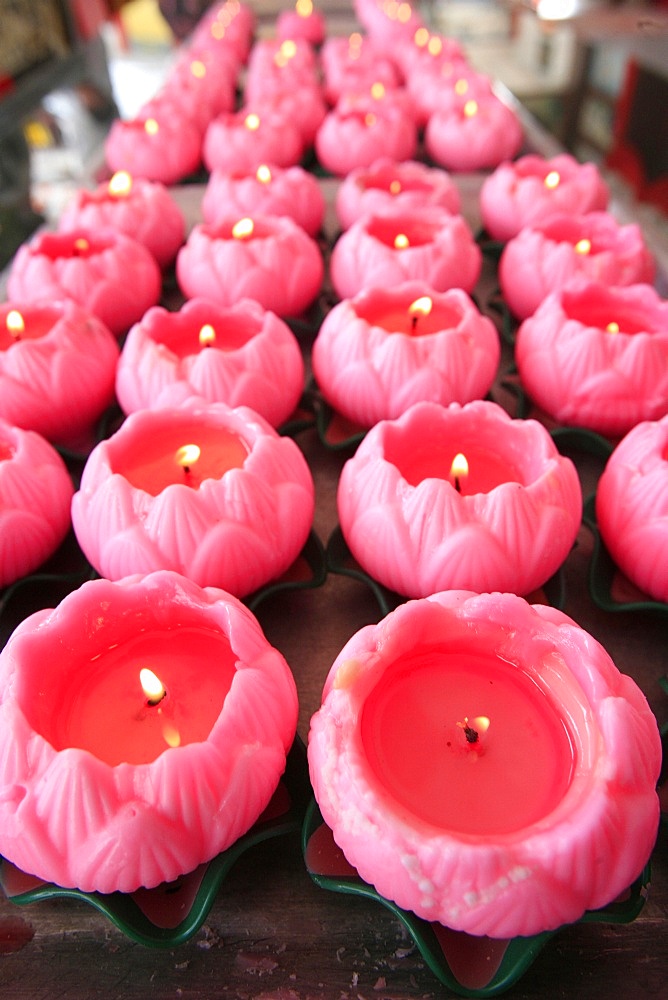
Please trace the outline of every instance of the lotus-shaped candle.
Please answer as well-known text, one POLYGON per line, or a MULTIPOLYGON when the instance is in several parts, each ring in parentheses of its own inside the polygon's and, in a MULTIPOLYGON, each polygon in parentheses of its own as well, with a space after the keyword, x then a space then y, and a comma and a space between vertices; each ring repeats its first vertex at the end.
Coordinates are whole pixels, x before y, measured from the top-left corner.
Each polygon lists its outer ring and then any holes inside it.
POLYGON ((601 538, 617 566, 642 591, 656 600, 668 603, 668 415, 659 420, 643 422, 634 427, 615 448, 599 480, 596 495, 596 515, 601 538))
POLYGON ((504 299, 513 313, 522 320, 532 315, 549 293, 561 289, 574 278, 581 277, 610 286, 653 282, 655 271, 654 258, 645 244, 641 229, 637 224, 621 225, 608 212, 590 212, 583 215, 557 215, 527 226, 506 244, 499 260, 499 280, 504 299))
POLYGON ((214 226, 196 225, 178 254, 176 268, 177 279, 186 297, 206 297, 224 306, 231 306, 243 299, 254 299, 265 308, 281 316, 298 316, 311 305, 320 291, 324 274, 324 263, 317 243, 292 219, 286 216, 260 216, 248 217, 228 216, 214 226))
POLYGON ((448 210, 434 206, 422 206, 406 211, 395 209, 363 216, 342 234, 334 246, 330 262, 330 274, 335 291, 341 299, 352 298, 367 287, 392 287, 410 280, 422 281, 436 291, 458 288, 471 293, 481 273, 482 254, 465 219, 460 215, 452 215, 448 210))
POLYGON ((119 172, 108 183, 100 185, 93 191, 79 189, 61 215, 58 225, 60 232, 84 228, 92 232, 109 229, 123 233, 144 245, 153 255, 162 269, 172 263, 185 238, 185 222, 182 212, 164 185, 142 179, 134 179, 127 173, 119 172))
POLYGON ((236 112, 219 115, 211 122, 205 133, 202 152, 205 165, 209 171, 240 171, 253 172, 263 164, 273 164, 284 168, 298 164, 303 154, 303 140, 298 126, 275 108, 270 110, 266 108, 260 113, 257 109, 248 107, 236 112))
POLYGON ((425 919, 455 930, 502 939, 537 934, 580 919, 585 910, 602 907, 623 893, 644 868, 653 847, 660 817, 656 786, 662 757, 658 728, 645 697, 632 679, 620 673, 602 646, 562 612, 509 595, 448 591, 402 605, 382 621, 357 632, 338 655, 326 680, 321 707, 312 718, 308 751, 311 780, 323 816, 350 865, 385 898, 425 919))
POLYGON ((8 297, 14 301, 28 303, 47 300, 71 299, 101 320, 113 334, 120 337, 159 299, 162 279, 160 269, 152 253, 143 245, 125 234, 109 230, 100 233, 82 228, 62 233, 40 232, 19 247, 12 264, 7 284, 8 297))
POLYGON ((199 168, 202 156, 202 135, 200 128, 174 106, 165 103, 159 118, 150 113, 126 120, 116 119, 112 123, 104 145, 106 163, 112 172, 127 171, 133 176, 169 185, 177 183, 199 168))
POLYGON ((483 183, 480 193, 480 205, 483 223, 492 239, 507 241, 524 228, 555 214, 580 215, 589 212, 606 210, 610 193, 595 163, 579 163, 571 154, 561 154, 549 159, 531 153, 512 162, 500 164, 483 183))
POLYGON ((292 218, 310 237, 315 237, 321 229, 325 213, 325 201, 316 177, 298 165, 286 169, 262 163, 255 172, 214 172, 210 175, 202 201, 202 212, 205 223, 213 227, 233 214, 238 218, 261 216, 286 216, 292 218))
POLYGON ((0 305, 0 416, 15 426, 34 430, 52 442, 64 446, 75 447, 90 439, 92 426, 114 399, 114 382, 119 349, 116 339, 101 320, 72 301, 44 301, 28 305, 12 302, 0 305))
POLYGON ((304 366, 298 342, 287 324, 252 300, 245 300, 227 309, 204 299, 191 299, 176 313, 155 306, 129 331, 116 372, 116 392, 120 405, 126 414, 142 409, 173 405, 192 394, 212 402, 222 402, 232 407, 246 406, 256 411, 276 428, 293 414, 304 388, 304 366))
POLYGON ((380 157, 386 157, 398 161, 411 160, 417 151, 417 126, 412 114, 397 107, 383 108, 379 102, 369 101, 367 107, 361 99, 352 104, 339 101, 334 109, 327 114, 315 135, 314 146, 319 163, 334 175, 343 177, 352 170, 369 166, 380 157))
POLYGON ((658 419, 668 412, 668 305, 650 285, 643 284, 618 287, 578 280, 549 295, 533 314, 520 325, 516 341, 516 360, 521 382, 531 399, 553 419, 564 425, 584 427, 604 435, 621 436, 641 421, 658 419))
POLYGON ((242 597, 280 576, 296 559, 310 531, 314 507, 313 479, 301 451, 291 439, 281 437, 262 417, 246 407, 232 408, 191 398, 178 408, 139 411, 129 416, 118 431, 92 451, 83 470, 80 489, 73 499, 72 516, 76 536, 85 555, 102 576, 113 579, 157 569, 172 569, 204 586, 216 586, 242 597))
POLYGON ((53 446, 37 433, 15 427, 0 417, 0 588, 10 584, 36 569, 54 553, 65 537, 71 525, 70 504, 74 488, 65 464, 53 446))
POLYGON ((382 419, 395 419, 415 402, 427 400, 446 405, 454 401, 461 403, 484 397, 494 381, 500 357, 500 345, 496 328, 489 318, 483 316, 467 294, 458 288, 437 294, 421 282, 409 282, 392 289, 371 288, 334 306, 323 322, 312 348, 312 366, 315 377, 326 399, 332 407, 354 423, 369 428, 382 419))
POLYGON ((427 123, 425 131, 425 146, 430 157, 439 165, 453 171, 473 171, 495 168, 503 161, 513 159, 520 150, 523 142, 523 130, 517 114, 492 92, 468 98, 463 97, 449 105, 435 110, 427 123))
POLYGON ((105 893, 154 887, 189 872, 227 848, 253 825, 275 792, 296 729, 297 697, 293 678, 283 656, 269 644, 253 614, 231 595, 212 588, 202 589, 175 573, 161 572, 118 582, 91 580, 64 599, 56 609, 37 612, 19 624, 0 657, 0 852, 21 869, 61 886, 105 893))
POLYGON ((413 208, 428 206, 442 207, 453 214, 459 214, 461 202, 459 190, 446 171, 415 161, 396 162, 388 158, 381 158, 366 168, 359 168, 350 172, 339 186, 336 197, 336 214, 342 228, 347 229, 366 213, 380 215, 395 208, 408 213, 413 208))
POLYGON ((496 403, 479 400, 461 406, 455 402, 446 407, 430 402, 416 403, 395 421, 382 421, 372 428, 342 470, 337 497, 340 526, 353 557, 373 578, 394 591, 410 597, 422 597, 444 589, 501 590, 526 595, 547 581, 565 560, 578 532, 582 510, 581 488, 573 462, 559 454, 549 434, 541 424, 532 420, 514 420, 496 403))

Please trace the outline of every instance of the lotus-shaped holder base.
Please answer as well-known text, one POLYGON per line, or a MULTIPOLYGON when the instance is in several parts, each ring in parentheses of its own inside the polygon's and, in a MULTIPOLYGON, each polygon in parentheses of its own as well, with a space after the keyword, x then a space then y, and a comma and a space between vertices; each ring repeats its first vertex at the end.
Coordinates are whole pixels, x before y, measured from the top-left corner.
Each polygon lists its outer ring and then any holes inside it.
POLYGON ((107 894, 63 888, 23 872, 0 857, 0 885, 8 899, 20 905, 56 898, 71 898, 85 901, 103 914, 128 937, 145 946, 160 948, 172 948, 183 943, 194 935, 206 920, 219 889, 234 865, 245 852, 265 840, 297 831, 301 828, 309 789, 303 744, 297 738, 288 756, 286 770, 267 808, 252 828, 221 854, 175 880, 150 889, 141 889, 129 894, 118 892, 107 894))
MULTIPOLYGON (((442 984, 459 996, 478 998, 495 996, 507 990, 518 981, 556 931, 549 931, 529 937, 506 939, 477 937, 426 921, 383 897, 369 884, 363 881, 334 842, 330 829, 323 821, 316 803, 312 801, 307 810, 302 835, 302 845, 307 869, 315 884, 330 891, 368 897, 384 905, 400 920, 412 937, 426 964, 442 984)), ((648 866, 624 896, 600 910, 585 912, 581 922, 601 922, 628 923, 636 918, 644 905, 649 875, 648 866)))

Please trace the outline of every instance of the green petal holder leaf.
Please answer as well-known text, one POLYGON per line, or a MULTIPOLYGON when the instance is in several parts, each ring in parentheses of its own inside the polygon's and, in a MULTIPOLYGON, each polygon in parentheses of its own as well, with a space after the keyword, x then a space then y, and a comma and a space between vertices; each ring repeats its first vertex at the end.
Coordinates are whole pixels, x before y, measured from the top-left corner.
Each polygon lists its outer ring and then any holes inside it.
MULTIPOLYGON (((451 991, 462 997, 483 998, 499 995, 515 984, 532 964, 542 949, 559 930, 548 931, 532 936, 505 940, 471 936, 422 919, 379 894, 372 885, 363 881, 342 854, 322 818, 316 802, 312 800, 306 812, 302 834, 302 845, 307 871, 316 885, 330 891, 369 898, 388 908, 406 928, 428 967, 438 980, 451 991)), ((627 893, 600 910, 586 912, 579 922, 601 922, 628 923, 636 918, 644 906, 650 875, 649 864, 627 893)))
POLYGON ((86 902, 106 917, 129 938, 147 947, 172 948, 185 942, 197 932, 206 919, 222 884, 234 865, 244 853, 266 840, 301 830, 310 790, 304 745, 297 737, 287 759, 286 770, 268 807, 252 828, 225 851, 207 863, 169 883, 127 894, 119 892, 107 894, 64 888, 23 873, 12 864, 0 858, 0 885, 9 899, 20 906, 57 898, 68 898, 86 902))

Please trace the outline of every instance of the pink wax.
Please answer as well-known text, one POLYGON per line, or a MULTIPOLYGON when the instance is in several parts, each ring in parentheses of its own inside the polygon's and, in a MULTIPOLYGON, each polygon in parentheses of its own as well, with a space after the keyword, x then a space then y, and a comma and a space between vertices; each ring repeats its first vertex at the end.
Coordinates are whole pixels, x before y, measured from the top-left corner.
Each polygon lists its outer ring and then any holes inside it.
POLYGON ((74 489, 64 462, 54 448, 40 434, 13 426, 0 416, 0 588, 21 578, 39 567, 54 553, 65 537, 70 527, 70 503, 74 489))
POLYGON ((154 886, 190 871, 227 848, 253 825, 275 791, 297 724, 297 697, 293 678, 283 656, 269 645, 253 615, 229 594, 213 589, 203 590, 177 574, 161 572, 113 583, 103 579, 86 583, 53 610, 41 611, 20 623, 0 656, 0 849, 3 855, 25 871, 62 886, 106 893, 154 886), (153 670, 162 694, 143 693, 139 670, 153 670))
POLYGON ((321 50, 321 63, 324 79, 325 96, 333 106, 343 94, 352 90, 358 92, 371 86, 375 83, 380 83, 387 87, 397 87, 400 83, 401 77, 393 59, 387 57, 381 46, 373 43, 368 36, 353 32, 348 38, 332 36, 326 39, 321 50))
POLYGON ((325 202, 317 177, 298 166, 283 168, 262 163, 256 170, 249 173, 241 171, 228 172, 214 171, 209 177, 202 201, 202 212, 205 223, 213 227, 232 215, 242 218, 246 216, 289 216, 311 237, 315 237, 321 229, 325 213, 325 202))
POLYGON ((382 110, 372 107, 366 108, 358 106, 346 108, 339 103, 324 119, 315 136, 314 145, 318 160, 325 169, 342 178, 353 169, 370 166, 378 157, 386 157, 398 161, 413 159, 417 149, 417 127, 412 116, 395 109, 382 110))
POLYGON ((654 846, 659 812, 655 788, 661 757, 657 724, 638 685, 618 671, 601 645, 563 613, 508 594, 480 594, 456 590, 405 603, 379 623, 358 631, 339 653, 325 683, 321 707, 311 720, 308 755, 311 780, 322 815, 349 863, 386 898, 426 919, 469 934, 503 938, 539 933, 579 919, 585 910, 603 907, 626 889, 643 868, 654 846))
POLYGON ((411 280, 421 280, 436 291, 458 288, 471 292, 479 277, 482 263, 482 254, 467 223, 462 216, 451 214, 448 210, 434 206, 422 206, 407 212, 397 209, 366 215, 355 222, 338 240, 333 249, 330 262, 331 279, 339 298, 352 298, 365 288, 384 285, 389 287, 411 280))
MULTIPOLYGON (((314 47, 308 40, 297 38, 284 39, 277 37, 256 39, 249 55, 246 73, 246 88, 262 77, 271 76, 277 87, 308 85, 318 80, 318 58, 314 47)), ((248 97, 248 89, 244 92, 248 97)))
POLYGON ((115 372, 119 354, 118 343, 102 321, 72 301, 38 301, 32 304, 11 302, 0 305, 0 416, 16 426, 36 431, 52 442, 63 446, 76 447, 90 441, 93 425, 113 400, 115 372))
POLYGON ((108 183, 100 185, 93 191, 82 189, 76 192, 72 200, 65 208, 57 225, 61 232, 83 229, 93 232, 110 229, 120 232, 135 239, 149 250, 163 269, 172 263, 185 238, 185 222, 182 212, 167 190, 162 184, 140 179, 133 179, 129 174, 115 174, 108 183))
POLYGON ((254 172, 263 162, 283 167, 298 165, 303 153, 303 140, 298 126, 278 110, 264 108, 261 114, 254 108, 245 107, 241 111, 217 116, 206 129, 203 145, 203 159, 208 170, 254 172))
POLYGON ((236 0, 223 0, 223 2, 214 3, 199 21, 191 36, 190 45, 192 50, 198 52, 202 51, 211 52, 217 57, 218 53, 232 50, 240 63, 245 63, 251 48, 256 18, 251 7, 236 0))
POLYGON ((365 700, 360 722, 361 741, 370 768, 378 782, 404 808, 427 823, 459 833, 478 836, 511 834, 545 818, 561 802, 573 778, 574 759, 569 730, 544 691, 522 671, 512 672, 499 658, 466 649, 459 652, 433 649, 394 661, 365 700))
POLYGON ((517 333, 515 355, 521 381, 532 401, 560 424, 582 426, 606 435, 623 435, 640 421, 658 419, 668 412, 668 303, 649 285, 612 286, 577 279, 547 296, 533 315, 524 320, 517 333))
POLYGON ((471 68, 461 54, 439 55, 432 57, 424 56, 408 75, 406 86, 413 99, 418 119, 421 125, 426 126, 434 115, 451 110, 463 101, 474 99, 483 102, 492 94, 492 80, 486 74, 478 73, 471 68))
POLYGON ((501 163, 484 182, 480 192, 480 205, 483 222, 488 233, 493 239, 507 241, 525 227, 544 220, 551 215, 560 214, 580 215, 589 212, 606 210, 609 195, 608 188, 594 163, 580 163, 569 154, 560 154, 548 160, 532 153, 510 163, 501 163))
POLYGON ((76 229, 65 233, 40 232, 19 247, 12 264, 7 283, 9 299, 30 304, 42 300, 71 299, 96 316, 117 336, 122 335, 151 306, 157 303, 161 290, 161 271, 152 253, 143 245, 125 234, 109 230, 99 233, 85 229, 76 229))
POLYGON ((326 23, 322 12, 316 9, 310 0, 297 0, 293 10, 284 10, 278 16, 276 26, 278 39, 302 39, 315 46, 321 45, 324 40, 326 32, 326 23))
POLYGON ((200 167, 202 151, 202 135, 199 127, 170 105, 164 104, 164 111, 159 118, 151 114, 128 120, 116 119, 111 125, 104 144, 106 162, 112 173, 122 170, 128 171, 132 176, 171 185, 181 181, 200 167))
POLYGON ((615 448, 598 482, 596 497, 596 513, 599 530, 605 545, 617 566, 642 591, 655 600, 668 603, 668 415, 659 420, 643 422, 635 426, 615 448))
POLYGON ((304 366, 299 344, 287 324, 252 300, 243 300, 231 307, 224 308, 209 300, 191 299, 176 313, 155 306, 129 331, 116 372, 116 392, 119 403, 126 414, 142 409, 172 405, 192 394, 213 402, 223 402, 230 406, 250 406, 276 428, 295 411, 304 387, 304 366))
POLYGON ((573 462, 560 456, 547 430, 536 421, 514 420, 495 403, 478 400, 461 406, 455 402, 446 407, 430 402, 416 403, 395 420, 383 420, 372 428, 342 470, 337 496, 340 525, 351 553, 365 571, 392 590, 410 597, 422 597, 443 589, 464 587, 481 591, 502 590, 527 595, 546 582, 565 560, 579 530, 583 496, 573 462), (469 469, 457 459, 463 454, 469 469))
POLYGON ((621 225, 608 212, 590 212, 583 215, 557 215, 526 227, 505 245, 499 264, 499 280, 504 299, 514 314, 522 320, 532 315, 549 293, 561 289, 574 278, 579 276, 611 286, 653 282, 655 271, 654 258, 646 246, 640 226, 635 224, 621 225))
POLYGON ((468 295, 458 288, 437 294, 422 282, 408 282, 391 289, 370 288, 336 305, 327 315, 313 344, 312 353, 313 372, 323 395, 333 408, 353 422, 369 428, 380 420, 396 418, 415 402, 429 400, 446 405, 454 401, 462 403, 485 396, 495 377, 500 357, 499 338, 493 323, 481 314, 468 295))
POLYGON ((461 201, 458 188, 445 170, 414 161, 395 162, 386 156, 375 161, 367 168, 358 168, 350 172, 343 180, 337 190, 335 207, 338 220, 342 228, 346 229, 365 214, 380 214, 396 208, 408 213, 412 208, 432 205, 444 208, 453 214, 459 214, 461 201))
POLYGON ((171 69, 163 86, 154 99, 146 103, 142 109, 144 117, 152 115, 159 120, 172 114, 179 118, 184 117, 196 125, 202 134, 217 115, 230 112, 234 109, 236 101, 236 86, 239 68, 237 59, 222 59, 209 52, 192 54, 187 48, 181 57, 171 69))
POLYGON ((416 31, 424 25, 420 16, 409 3, 379 3, 375 0, 355 0, 354 5, 355 14, 374 42, 384 47, 391 47, 406 39, 410 39, 414 37, 416 31))
POLYGON ((281 437, 260 415, 245 407, 232 408, 191 397, 177 407, 138 411, 130 415, 115 434, 100 443, 90 454, 83 471, 80 489, 72 501, 72 522, 80 546, 98 572, 109 579, 166 568, 187 576, 202 586, 216 586, 242 597, 284 573, 299 555, 311 528, 314 508, 314 484, 302 452, 291 439, 281 437))
POLYGON ((274 89, 257 87, 257 95, 253 102, 259 115, 275 113, 295 123, 300 133, 304 150, 310 149, 313 145, 315 136, 327 113, 327 108, 320 87, 304 85, 296 89, 274 89))
POLYGON ((495 168, 503 161, 513 159, 521 149, 523 141, 523 129, 517 114, 492 92, 472 98, 463 97, 449 107, 435 110, 429 119, 425 132, 425 148, 434 162, 450 170, 459 171, 472 171, 495 168))
POLYGON ((176 271, 179 284, 185 296, 209 298, 223 306, 230 306, 246 298, 254 299, 265 308, 281 316, 297 316, 311 305, 320 291, 324 274, 324 263, 317 243, 289 217, 260 216, 243 218, 228 216, 215 226, 196 225, 177 256, 176 271))

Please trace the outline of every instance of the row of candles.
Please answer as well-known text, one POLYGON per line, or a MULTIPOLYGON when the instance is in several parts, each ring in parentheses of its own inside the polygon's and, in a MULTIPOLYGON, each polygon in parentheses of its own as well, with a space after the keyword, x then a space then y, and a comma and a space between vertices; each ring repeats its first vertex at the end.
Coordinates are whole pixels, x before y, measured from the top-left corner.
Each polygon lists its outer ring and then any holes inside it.
MULTIPOLYGON (((3 526, 2 584, 29 572, 55 550, 71 523, 85 556, 102 577, 20 624, 0 657, 0 853, 24 870, 58 884, 105 892, 155 886, 213 857, 253 824, 274 791, 296 730, 296 689, 288 666, 239 599, 281 575, 297 557, 312 526, 314 481, 298 445, 275 430, 294 411, 305 380, 301 350, 285 319, 306 311, 321 291, 325 264, 316 240, 325 207, 318 186, 298 164, 247 161, 242 170, 212 163, 199 224, 189 233, 159 178, 133 175, 140 160, 126 147, 111 185, 78 196, 57 233, 40 234, 17 253, 0 316, 0 479, 3 526), (126 416, 118 431, 90 451, 77 493, 52 443, 79 446, 115 394, 126 416), (176 313, 158 306, 162 270, 173 263, 186 304, 176 313), (300 219, 256 208, 267 195, 300 219), (27 559, 35 521, 40 543, 27 559)), ((576 471, 538 421, 514 419, 485 397, 497 373, 500 353, 497 331, 472 301, 482 254, 459 210, 457 187, 445 171, 390 152, 344 171, 335 208, 343 231, 332 252, 329 275, 338 298, 315 339, 311 365, 323 394, 339 412, 370 430, 341 474, 337 500, 343 536, 363 569, 410 600, 379 624, 354 636, 333 664, 309 741, 310 774, 322 813, 352 865, 398 904, 458 930, 503 937, 549 930, 615 898, 644 867, 657 832, 659 744, 656 722, 640 690, 569 617, 524 599, 562 565, 579 528, 583 500, 576 471)), ((499 268, 504 294, 522 323, 516 340, 519 373, 546 411, 561 387, 572 423, 615 410, 605 434, 627 434, 599 484, 601 529, 609 516, 614 537, 642 536, 632 563, 651 550, 647 591, 668 600, 664 541, 647 514, 666 494, 667 390, 666 306, 650 286, 654 266, 636 227, 620 227, 606 211, 607 191, 596 169, 567 157, 504 159, 483 183, 480 206, 489 235, 506 243, 499 268), (569 382, 559 352, 564 341, 573 356, 569 382), (584 380, 586 400, 573 408, 573 394, 584 380)), ((174 74, 139 131, 158 121, 164 164, 181 155, 189 136, 174 108, 186 62, 235 81, 240 66, 269 64, 276 78, 309 42, 251 49, 248 8, 226 0, 203 19, 174 74)), ((372 43, 389 31, 406 71, 407 30, 422 31, 409 4, 357 4, 372 43)), ((429 31, 414 59, 431 60, 429 31)))

